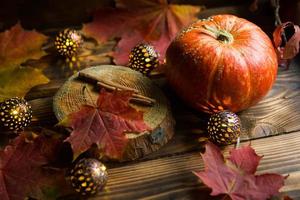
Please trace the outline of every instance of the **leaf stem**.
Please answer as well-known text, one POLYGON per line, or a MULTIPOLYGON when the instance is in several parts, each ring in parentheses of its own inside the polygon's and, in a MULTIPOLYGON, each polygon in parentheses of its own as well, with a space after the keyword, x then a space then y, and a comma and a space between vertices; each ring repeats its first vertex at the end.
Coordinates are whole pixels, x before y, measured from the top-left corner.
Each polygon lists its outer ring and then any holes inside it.
POLYGON ((235 145, 235 149, 239 148, 240 146, 240 138, 239 136, 235 145))
POLYGON ((86 91, 94 107, 97 108, 98 107, 95 102, 94 102, 90 91, 86 84, 83 86, 83 93, 85 93, 85 91, 86 91))
POLYGON ((224 194, 226 195, 220 200, 224 200, 228 199, 229 195, 228 194, 224 194))
POLYGON ((275 25, 281 25, 282 23, 282 22, 279 15, 280 4, 280 0, 274 0, 274 4, 275 8, 274 10, 275 14, 275 25))
MULTIPOLYGON (((272 0, 272 3, 274 8, 275 22, 275 26, 283 25, 282 24, 282 22, 279 14, 280 6, 280 0, 272 0)), ((285 44, 287 43, 287 38, 285 32, 286 31, 283 31, 282 36, 283 39, 285 44)))

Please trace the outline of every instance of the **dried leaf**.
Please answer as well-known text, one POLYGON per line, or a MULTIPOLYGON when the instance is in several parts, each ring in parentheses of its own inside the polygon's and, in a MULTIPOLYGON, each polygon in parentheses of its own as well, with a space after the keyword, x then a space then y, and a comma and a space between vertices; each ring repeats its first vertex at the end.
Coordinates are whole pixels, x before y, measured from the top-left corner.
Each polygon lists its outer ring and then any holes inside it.
POLYGON ((48 199, 45 195, 50 188, 53 190, 53 188, 60 187, 66 181, 62 181, 64 177, 63 171, 56 171, 51 173, 43 168, 47 164, 56 157, 57 150, 61 142, 55 139, 39 136, 31 140, 27 139, 24 133, 14 139, 13 142, 0 151, 0 199, 5 200, 16 200, 25 199, 26 196, 31 195, 38 199, 48 199), (60 182, 56 181, 60 178, 60 182))
POLYGON ((221 194, 226 194, 231 197, 232 200, 248 199, 264 200, 278 193, 280 188, 284 185, 284 177, 278 174, 272 174, 270 173, 259 175, 254 174, 261 158, 255 152, 252 148, 248 146, 237 149, 231 151, 229 158, 225 160, 219 148, 211 143, 209 141, 206 145, 206 152, 201 155, 205 165, 205 171, 201 172, 194 172, 206 185, 212 189, 211 195, 214 196, 221 194))
POLYGON ((115 38, 121 38, 120 42, 119 42, 113 55, 116 64, 124 65, 128 63, 128 58, 130 50, 139 43, 146 42, 153 45, 161 55, 161 61, 163 61, 166 49, 171 41, 175 36, 178 31, 196 19, 196 13, 203 9, 203 7, 195 6, 169 4, 167 0, 143 0, 141 1, 117 0, 116 9, 101 9, 95 12, 93 22, 84 25, 83 32, 87 36, 95 38, 99 42, 103 42, 115 38))
POLYGON ((286 22, 281 25, 277 26, 274 32, 273 33, 273 37, 275 48, 277 49, 277 53, 279 60, 284 61, 288 61, 297 55, 299 51, 300 33, 299 29, 300 30, 299 26, 295 25, 291 22, 286 22))
POLYGON ((28 67, 16 67, 14 68, 8 68, 0 69, 0 101, 5 100, 3 99, 14 97, 16 96, 21 97, 25 96, 28 91, 33 87, 37 85, 44 84, 48 83, 49 81, 47 77, 42 74, 42 70, 40 69, 28 67))
POLYGON ((35 31, 26 31, 22 28, 20 24, 17 24, 10 29, 4 32, 0 33, 0 101, 6 98, 17 96, 22 97, 33 87, 40 84, 46 84, 49 80, 43 74, 41 69, 38 69, 30 67, 21 67, 20 65, 26 61, 30 59, 38 59, 44 55, 45 55, 45 52, 41 50, 41 46, 47 39, 47 37, 35 31))
POLYGON ((229 160, 239 169, 243 170, 245 173, 250 174, 254 174, 256 171, 262 156, 258 156, 254 150, 250 146, 246 146, 241 149, 232 149, 230 152, 230 157, 227 159, 229 160))
POLYGON ((97 144, 102 149, 104 154, 108 157, 116 159, 121 157, 126 146, 127 142, 127 138, 124 132, 138 133, 149 130, 149 127, 143 122, 143 113, 133 108, 129 105, 129 101, 132 95, 132 92, 124 91, 118 91, 111 93, 102 90, 99 95, 96 107, 88 105, 83 105, 79 111, 71 114, 68 117, 62 124, 66 126, 70 126, 73 130, 70 136, 65 140, 71 144, 74 153, 76 158, 81 153, 89 149, 92 144, 97 144))
POLYGON ((115 47, 116 43, 115 41, 106 42, 105 44, 98 44, 94 39, 84 38, 84 42, 81 47, 78 51, 77 54, 71 57, 64 57, 59 55, 55 47, 50 45, 53 43, 51 43, 44 45, 45 50, 48 45, 47 51, 48 55, 41 58, 42 59, 27 61, 25 64, 33 67, 36 66, 38 67, 43 66, 45 67, 43 68, 49 79, 64 79, 69 77, 81 70, 91 66, 102 65, 107 64, 111 64, 112 62, 111 56, 112 50, 115 47))

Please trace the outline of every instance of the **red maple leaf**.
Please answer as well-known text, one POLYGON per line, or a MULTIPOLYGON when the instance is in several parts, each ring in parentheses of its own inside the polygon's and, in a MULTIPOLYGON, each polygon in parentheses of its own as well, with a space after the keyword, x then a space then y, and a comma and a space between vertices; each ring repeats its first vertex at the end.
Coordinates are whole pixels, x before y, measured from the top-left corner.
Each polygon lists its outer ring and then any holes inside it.
MULTIPOLYGON (((45 165, 56 156, 58 145, 62 144, 55 139, 47 138, 43 136, 39 136, 29 142, 24 133, 13 139, 13 142, 0 151, 0 200, 22 200, 29 195, 34 194, 34 197, 41 197, 43 192, 45 192, 44 188, 50 188, 49 182, 50 183, 56 174, 55 173, 50 176, 46 174, 46 170, 43 169, 44 164, 45 165)), ((59 173, 62 178, 64 173, 59 173)))
POLYGON ((254 174, 261 158, 261 157, 257 155, 253 149, 249 146, 242 147, 238 149, 234 149, 230 151, 230 156, 225 160, 219 148, 212 143, 208 142, 206 145, 206 150, 204 154, 201 154, 205 164, 205 171, 201 172, 194 172, 206 185, 212 189, 212 196, 223 194, 226 194, 234 200, 252 199, 259 200, 264 200, 278 193, 280 188, 284 185, 284 179, 287 178, 277 174, 270 173, 259 175, 254 174))
POLYGON ((166 49, 171 41, 175 36, 177 32, 190 23, 197 19, 196 14, 204 7, 185 5, 181 5, 169 4, 167 0, 116 0, 116 9, 108 8, 99 10, 95 12, 93 22, 85 24, 83 27, 83 33, 88 36, 94 38, 100 43, 112 38, 121 38, 117 46, 113 55, 116 64, 124 65, 128 63, 128 58, 130 50, 136 45, 140 43, 145 42, 153 45, 161 55, 161 61, 163 61, 166 49))
POLYGON ((273 33, 273 39, 275 47, 277 50, 277 54, 280 61, 281 61, 280 64, 285 66, 288 68, 289 63, 290 59, 291 59, 297 55, 299 51, 300 34, 300 30, 299 26, 295 25, 291 22, 286 22, 282 24, 278 26, 277 26, 273 33))
POLYGON ((83 105, 79 111, 72 113, 68 116, 67 123, 73 130, 70 136, 65 140, 71 144, 75 157, 90 148, 92 144, 96 144, 103 150, 103 154, 111 158, 120 158, 122 155, 127 143, 127 138, 124 132, 139 133, 151 129, 143 122, 143 112, 138 111, 129 105, 129 101, 132 96, 132 92, 128 91, 118 91, 111 93, 101 90, 97 102, 97 107, 87 105, 83 105))

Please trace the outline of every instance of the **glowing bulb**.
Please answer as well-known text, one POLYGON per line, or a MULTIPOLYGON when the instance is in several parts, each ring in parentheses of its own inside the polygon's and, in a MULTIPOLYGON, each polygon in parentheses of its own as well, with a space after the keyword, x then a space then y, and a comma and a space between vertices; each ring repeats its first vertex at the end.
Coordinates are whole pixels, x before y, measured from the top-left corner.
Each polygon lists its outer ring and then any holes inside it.
POLYGON ((100 165, 94 165, 92 169, 93 171, 93 175, 94 173, 97 177, 98 176, 103 173, 104 170, 105 172, 106 168, 104 165, 98 166, 100 165))
POLYGON ((96 176, 99 176, 101 172, 100 168, 94 168, 93 171, 96 176))
POLYGON ((10 113, 13 115, 17 115, 19 112, 16 110, 14 110, 10 113))

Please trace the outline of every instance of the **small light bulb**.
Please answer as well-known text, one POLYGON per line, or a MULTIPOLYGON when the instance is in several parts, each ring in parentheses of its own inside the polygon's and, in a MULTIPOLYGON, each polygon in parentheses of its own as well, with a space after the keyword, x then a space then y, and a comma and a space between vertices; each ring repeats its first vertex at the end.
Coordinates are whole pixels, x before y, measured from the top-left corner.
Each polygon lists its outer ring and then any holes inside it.
POLYGON ((10 113, 13 115, 17 115, 19 112, 16 110, 14 110, 10 113))
POLYGON ((101 172, 100 168, 94 168, 93 171, 96 176, 99 176, 101 172))

